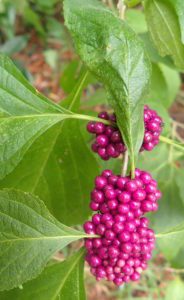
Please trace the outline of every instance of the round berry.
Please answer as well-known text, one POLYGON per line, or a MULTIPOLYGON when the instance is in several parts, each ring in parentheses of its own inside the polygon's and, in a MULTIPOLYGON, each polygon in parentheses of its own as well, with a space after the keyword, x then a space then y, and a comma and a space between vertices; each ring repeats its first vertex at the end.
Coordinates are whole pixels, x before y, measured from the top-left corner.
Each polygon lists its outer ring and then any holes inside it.
POLYGON ((135 199, 135 201, 143 201, 146 197, 146 192, 142 189, 137 189, 133 194, 133 199, 135 199))
POLYGON ((107 184, 107 179, 105 177, 101 176, 97 176, 95 180, 95 183, 96 189, 100 190, 104 188, 107 184))

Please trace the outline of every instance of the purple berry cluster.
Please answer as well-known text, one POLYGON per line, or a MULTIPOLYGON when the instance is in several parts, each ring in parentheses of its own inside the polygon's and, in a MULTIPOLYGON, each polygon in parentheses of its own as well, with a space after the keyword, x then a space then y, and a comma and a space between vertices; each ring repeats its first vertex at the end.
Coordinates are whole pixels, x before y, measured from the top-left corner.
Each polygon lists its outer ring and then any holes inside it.
POLYGON ((154 148, 159 142, 159 137, 162 131, 163 124, 163 120, 162 119, 157 113, 155 110, 151 110, 148 106, 145 106, 144 109, 144 123, 145 129, 144 138, 142 146, 141 151, 145 150, 150 151, 152 151, 154 148))
POLYGON ((124 177, 114 175, 111 170, 104 170, 100 176, 96 177, 95 182, 95 187, 91 194, 91 201, 90 206, 92 210, 96 212, 92 217, 92 221, 87 221, 84 225, 84 229, 87 234, 97 234, 100 238, 91 238, 85 240, 85 246, 87 250, 86 259, 91 268, 91 273, 99 280, 103 278, 113 282, 118 286, 126 282, 139 280, 141 272, 147 268, 147 262, 151 257, 155 242, 154 231, 148 227, 149 223, 148 219, 144 217, 144 213, 157 210, 158 206, 157 201, 161 197, 161 193, 157 188, 157 183, 148 172, 142 171, 136 168, 135 173, 135 178, 131 180, 130 176, 124 177))
MULTIPOLYGON (((126 151, 126 148, 122 140, 121 134, 118 128, 116 128, 110 125, 106 125, 101 122, 96 122, 92 121, 87 124, 87 129, 89 133, 96 134, 96 138, 94 142, 91 147, 93 152, 95 152, 104 160, 109 160, 109 158, 117 158, 118 156, 126 151)), ((109 114, 106 112, 102 112, 98 114, 99 118, 111 121, 112 123, 116 123, 116 118, 115 114, 109 114)))
MULTIPOLYGON (((126 148, 121 136, 119 129, 113 126, 105 125, 101 122, 92 122, 87 123, 87 128, 88 132, 96 135, 95 141, 92 145, 92 150, 97 153, 103 160, 107 160, 110 158, 115 158, 126 151, 126 148)), ((159 137, 162 130, 162 125, 163 123, 161 117, 159 117, 156 111, 152 110, 146 105, 144 108, 144 121, 145 131, 143 143, 141 149, 141 151, 145 150, 150 151, 159 143, 159 137)), ((116 123, 116 118, 115 114, 109 114, 106 112, 101 112, 98 116, 99 118, 111 121, 112 123, 116 123)))

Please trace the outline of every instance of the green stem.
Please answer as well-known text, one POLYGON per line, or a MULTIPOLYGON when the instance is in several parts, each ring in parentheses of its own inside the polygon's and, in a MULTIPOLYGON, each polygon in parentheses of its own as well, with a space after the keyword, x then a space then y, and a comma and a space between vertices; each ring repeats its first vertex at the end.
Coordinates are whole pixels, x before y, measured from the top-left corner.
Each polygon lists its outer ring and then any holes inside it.
POLYGON ((128 159, 129 159, 128 155, 128 151, 127 150, 124 154, 123 161, 122 172, 121 176, 124 177, 126 176, 128 164, 128 159))
POLYGON ((141 3, 143 1, 141 0, 125 0, 124 3, 130 8, 135 6, 141 3))
MULTIPOLYGON (((131 162, 131 179, 134 179, 135 177, 135 163, 134 158, 131 162)), ((133 153, 132 156, 133 158, 133 153)))
POLYGON ((163 136, 160 136, 159 140, 160 138, 160 142, 161 141, 168 144, 173 146, 174 147, 183 151, 184 151, 184 145, 180 145, 180 144, 174 141, 173 140, 163 136))
POLYGON ((69 118, 76 119, 90 121, 101 122, 105 124, 105 125, 109 125, 114 126, 116 125, 107 120, 96 117, 91 116, 87 115, 79 114, 73 114, 69 116, 71 117, 69 118))

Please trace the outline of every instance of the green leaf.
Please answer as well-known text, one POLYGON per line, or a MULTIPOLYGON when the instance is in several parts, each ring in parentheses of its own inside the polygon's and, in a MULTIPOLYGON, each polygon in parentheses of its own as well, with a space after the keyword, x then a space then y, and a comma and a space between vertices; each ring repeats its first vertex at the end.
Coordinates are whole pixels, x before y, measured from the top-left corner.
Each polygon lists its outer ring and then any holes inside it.
POLYGON ((176 66, 180 69, 184 69, 184 45, 182 44, 180 27, 178 21, 177 15, 169 1, 163 0, 145 0, 145 10, 146 18, 149 30, 154 43, 157 48, 159 52, 162 56, 171 55, 174 61, 176 66))
POLYGON ((117 117, 117 121, 125 142, 130 154, 132 162, 132 170, 134 167, 134 163, 135 157, 138 153, 142 142, 143 134, 143 110, 144 98, 147 92, 150 76, 150 64, 141 41, 127 24, 121 20, 110 10, 97 0, 64 0, 64 7, 65 22, 72 35, 78 53, 91 72, 95 74, 104 84, 110 96, 109 101, 116 113, 117 117))
POLYGON ((61 299, 70 300, 68 299, 77 300, 85 300, 85 294, 83 278, 84 262, 84 250, 82 249, 72 256, 65 261, 61 263, 54 264, 45 268, 45 270, 35 279, 25 284, 22 289, 16 289, 0 293, 1 300, 7 300, 11 299, 18 300, 30 300, 34 299, 45 300, 54 300, 61 299))
POLYGON ((178 168, 177 164, 176 163, 179 159, 183 157, 183 153, 179 150, 171 145, 170 146, 164 143, 160 143, 152 152, 147 153, 145 152, 140 154, 139 165, 140 169, 143 165, 145 167, 143 168, 149 172, 151 171, 153 177, 157 180, 162 183, 173 180, 173 178, 176 178, 175 175, 181 176, 180 171, 182 172, 182 169, 178 168))
POLYGON ((23 156, 34 141, 49 128, 64 119, 69 117, 72 113, 52 103, 46 98, 38 93, 27 81, 11 61, 6 56, 0 56, 0 134, 1 138, 0 147, 0 178, 2 178, 13 170, 21 160, 23 156))
POLYGON ((178 187, 180 192, 180 196, 183 202, 183 206, 184 204, 184 187, 183 183, 184 175, 183 170, 182 168, 178 168, 177 171, 177 175, 175 179, 176 181, 176 183, 178 187))
MULTIPOLYGON (((158 244, 161 250, 164 254, 168 260, 172 261, 178 255, 180 250, 184 248, 184 232, 182 223, 184 214, 184 208, 183 201, 180 195, 179 189, 176 183, 175 178, 178 174, 174 172, 173 176, 165 183, 160 184, 160 188, 163 194, 163 196, 160 202, 159 210, 152 219, 154 224, 154 227, 158 233, 158 237, 163 237, 158 240, 158 244)), ((168 168, 164 170, 169 174, 171 172, 168 168)))
POLYGON ((178 0, 172 1, 174 0, 168 0, 168 1, 172 6, 174 9, 177 15, 180 27, 181 33, 181 37, 183 45, 184 43, 184 4, 183 0, 178 0))
POLYGON ((65 92, 70 93, 73 88, 75 87, 77 78, 78 78, 81 67, 80 66, 80 61, 78 60, 73 60, 67 65, 63 72, 61 76, 60 83, 60 84, 62 88, 65 92))
POLYGON ((24 16, 26 23, 29 23, 27 24, 31 25, 35 28, 38 33, 44 36, 45 35, 45 31, 42 25, 41 20, 39 17, 39 16, 34 10, 27 6, 24 11, 24 16))
POLYGON ((20 36, 16 36, 11 39, 6 41, 1 47, 0 45, 0 53, 5 53, 3 54, 11 55, 16 53, 22 50, 26 47, 28 40, 28 36, 26 35, 22 35, 20 36))
POLYGON ((1 54, 0 57, 0 115, 9 116, 19 116, 35 114, 46 113, 53 113, 64 112, 64 109, 48 100, 45 96, 41 95, 36 89, 32 87, 22 74, 16 67, 10 59, 6 56, 1 54))
MULTIPOLYGON (((184 222, 182 222, 182 223, 174 227, 169 228, 167 231, 157 234, 157 238, 178 238, 178 235, 182 234, 183 236, 184 232, 184 222)), ((183 241, 182 242, 183 244, 183 241)))
POLYGON ((14 288, 35 277, 41 272, 50 258, 59 250, 60 250, 70 243, 86 236, 84 233, 77 231, 59 223, 49 212, 43 203, 39 198, 30 194, 14 190, 1 190, 0 194, 0 263, 1 267, 0 272, 0 291, 14 288))
POLYGON ((154 63, 152 63, 152 72, 151 83, 150 92, 148 98, 148 100, 150 100, 154 102, 159 105, 160 104, 163 106, 167 106, 168 98, 168 89, 166 81, 161 69, 159 65, 154 63))
POLYGON ((131 28, 137 33, 142 33, 147 31, 147 26, 145 18, 145 16, 142 11, 134 9, 129 9, 125 11, 125 17, 126 21, 131 28))
MULTIPOLYGON (((159 105, 160 104, 166 108, 167 109, 169 108, 175 99, 180 87, 181 82, 180 77, 178 72, 162 64, 158 64, 152 63, 152 68, 151 87, 150 90, 149 99, 150 99, 159 105)), ((165 122, 166 124, 166 119, 165 122)))
POLYGON ((133 7, 141 3, 143 1, 141 0, 126 0, 124 1, 127 6, 129 7, 133 7))
MULTIPOLYGON (((78 120, 68 120, 56 125, 40 136, 32 145, 26 153, 15 169, 0 182, 0 187, 14 188, 33 193, 41 198, 45 203, 54 216, 67 225, 81 224, 88 216, 90 212, 89 207, 89 195, 92 188, 94 178, 98 173, 98 165, 92 153, 88 148, 86 143, 81 133, 78 120)), ((84 72, 71 95, 63 102, 67 108, 74 110, 78 109, 81 94, 87 78, 89 74, 84 72)))
POLYGON ((56 69, 58 66, 57 67, 58 63, 58 52, 56 50, 50 49, 46 49, 48 50, 45 50, 43 54, 44 54, 45 60, 48 65, 53 69, 56 69))
MULTIPOLYGON (((107 99, 106 90, 105 92, 104 88, 98 88, 97 90, 95 87, 93 91, 89 91, 88 95, 85 95, 85 97, 83 97, 83 101, 82 103, 85 108, 84 109, 85 113, 86 111, 86 107, 90 108, 95 106, 102 105, 107 105, 107 99)), ((95 112, 90 109, 89 113, 95 113, 96 116, 96 112, 95 112)))
POLYGON ((154 214, 150 216, 154 230, 159 234, 157 236, 165 232, 174 231, 174 234, 163 234, 163 238, 158 239, 158 243, 159 247, 169 261, 173 262, 173 261, 184 247, 184 241, 183 236, 181 239, 181 232, 177 232, 178 224, 182 224, 183 220, 184 212, 184 204, 179 187, 177 182, 177 178, 183 176, 183 169, 178 168, 176 163, 183 154, 175 149, 172 145, 168 146, 164 144, 161 144, 155 149, 150 153, 141 155, 140 166, 144 165, 144 169, 152 173, 153 178, 158 179, 158 185, 163 195, 161 200, 159 200, 159 210, 154 214))
POLYGON ((183 259, 184 253, 184 247, 182 247, 174 258, 172 258, 172 262, 170 263, 172 263, 172 267, 176 268, 177 269, 183 269, 184 267, 184 263, 183 259))
POLYGON ((159 66, 163 74, 167 85, 168 91, 168 99, 169 100, 165 101, 164 106, 167 108, 169 108, 175 100, 178 93, 180 89, 181 85, 181 80, 179 72, 178 72, 175 70, 174 69, 162 64, 159 65, 159 66))
POLYGON ((175 69, 175 66, 171 57, 169 56, 165 56, 163 57, 160 55, 159 54, 156 47, 155 46, 148 32, 146 32, 144 33, 139 34, 139 35, 142 40, 143 41, 146 48, 146 50, 149 56, 151 61, 154 63, 163 63, 163 64, 168 66, 174 69, 175 69))
MULTIPOLYGON (((60 21, 56 19, 54 15, 52 13, 52 16, 47 16, 46 24, 45 25, 48 37, 53 37, 51 38, 57 40, 57 42, 61 41, 62 44, 62 48, 60 49, 62 52, 62 53, 67 50, 71 50, 72 47, 70 38, 67 31, 65 27, 60 21)), ((64 62, 65 61, 62 61, 62 65, 64 62)))
POLYGON ((182 280, 178 277, 177 278, 171 281, 170 282, 166 289, 166 292, 164 300, 169 300, 173 299, 182 300, 184 299, 184 284, 182 280))
POLYGON ((175 148, 180 149, 180 151, 184 152, 184 144, 178 143, 178 142, 163 136, 160 136, 160 141, 164 142, 175 147, 175 148))

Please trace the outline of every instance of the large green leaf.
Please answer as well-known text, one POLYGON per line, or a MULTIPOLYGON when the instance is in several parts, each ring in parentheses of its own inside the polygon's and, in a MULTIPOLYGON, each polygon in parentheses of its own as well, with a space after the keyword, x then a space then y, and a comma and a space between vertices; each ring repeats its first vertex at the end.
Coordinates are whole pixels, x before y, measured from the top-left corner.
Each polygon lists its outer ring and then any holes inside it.
POLYGON ((14 289, 10 291, 0 292, 0 300, 8 300, 12 299, 17 300, 33 300, 31 299, 40 300, 55 300, 59 299, 68 300, 85 300, 85 294, 83 278, 84 264, 84 250, 82 249, 72 256, 65 261, 61 263, 54 264, 45 268, 45 270, 35 279, 25 284, 22 289, 14 289))
MULTIPOLYGON (((176 1, 158 0, 145 0, 145 11, 148 27, 153 41, 159 52, 162 56, 171 55, 176 65, 180 69, 184 69, 184 46, 181 40, 181 31, 176 12, 173 8, 171 3, 176 1)), ((182 19, 182 6, 180 10, 181 14, 181 21, 182 19)), ((179 1, 177 6, 179 9, 179 1)))
POLYGON ((64 0, 64 7, 65 22, 73 37, 77 51, 82 59, 90 70, 93 73, 102 81, 107 89, 110 96, 109 100, 115 111, 117 116, 118 125, 120 129, 130 154, 132 162, 132 169, 134 166, 134 157, 139 151, 142 142, 143 134, 143 111, 144 97, 147 92, 150 76, 150 64, 141 41, 127 24, 121 20, 110 10, 97 0, 64 0))
POLYGON ((164 106, 167 108, 169 108, 175 100, 178 93, 180 89, 181 85, 181 78, 179 72, 178 72, 175 70, 174 69, 162 64, 159 64, 159 66, 163 74, 167 85, 168 91, 168 100, 164 102, 164 106))
POLYGON ((172 6, 174 9, 177 15, 180 26, 181 34, 182 42, 184 45, 184 1, 182 0, 168 0, 168 1, 172 6))
MULTIPOLYGON (((89 195, 92 188, 94 178, 98 173, 98 165, 92 153, 88 148, 84 139, 81 133, 78 120, 68 120, 56 125, 50 129, 35 141, 16 168, 0 182, 0 187, 11 187, 34 193, 43 199, 50 211, 60 220, 65 224, 70 225, 82 223, 88 216, 89 212, 89 195)), ((80 102, 80 97, 89 73, 84 72, 82 75, 70 96, 64 101, 65 107, 74 111, 77 110, 80 102)))
POLYGON ((5 290, 13 288, 37 276, 42 270, 53 254, 73 241, 77 240, 86 236, 84 233, 77 231, 59 223, 49 212, 43 203, 39 198, 30 194, 14 190, 2 190, 0 194, 0 263, 1 267, 0 272, 0 290, 5 290))
POLYGON ((184 232, 179 231, 180 225, 184 219, 184 204, 183 200, 181 196, 180 188, 178 182, 178 178, 183 177, 183 169, 178 168, 176 163, 179 158, 183 156, 183 153, 176 150, 172 146, 166 146, 165 144, 161 144, 151 153, 146 154, 146 153, 141 156, 140 166, 144 166, 144 169, 151 171, 153 177, 158 181, 159 187, 163 195, 161 200, 159 200, 159 208, 158 212, 150 216, 152 223, 153 227, 159 235, 165 232, 171 232, 171 234, 163 234, 162 236, 163 238, 158 239, 158 244, 161 250, 165 255, 172 263, 179 253, 184 247, 184 239, 181 237, 184 232))
POLYGON ((69 111, 54 104, 41 95, 29 85, 29 84, 12 62, 6 56, 0 56, 0 134, 1 138, 0 145, 0 178, 2 178, 13 170, 15 167, 21 160, 23 156, 31 145, 38 137, 55 124, 68 117, 71 115, 69 111))
MULTIPOLYGON (((180 87, 181 82, 180 77, 178 72, 162 64, 157 64, 153 63, 152 66, 152 73, 151 82, 150 95, 149 93, 148 99, 150 99, 156 103, 157 105, 161 104, 163 106, 167 109, 169 108, 175 99, 180 87)), ((166 119, 165 122, 166 124, 166 119)))

